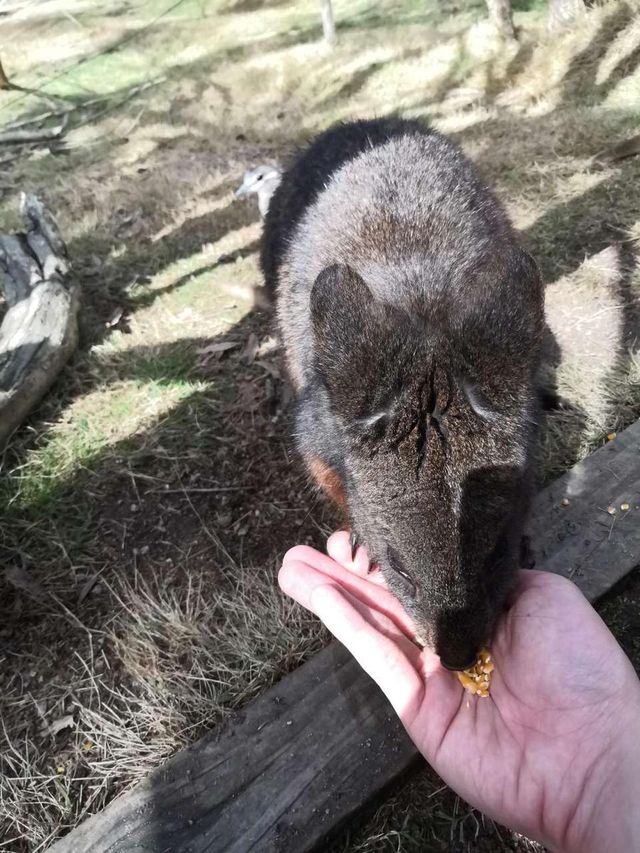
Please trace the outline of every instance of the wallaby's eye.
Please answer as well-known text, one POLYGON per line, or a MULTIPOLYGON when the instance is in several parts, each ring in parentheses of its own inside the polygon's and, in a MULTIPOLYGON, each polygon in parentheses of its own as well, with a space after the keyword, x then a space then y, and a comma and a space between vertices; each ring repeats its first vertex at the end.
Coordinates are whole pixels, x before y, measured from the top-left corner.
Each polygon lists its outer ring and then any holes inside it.
POLYGON ((374 414, 368 417, 362 418, 358 420, 359 425, 366 429, 370 429, 379 425, 381 425, 386 421, 387 415, 387 411, 382 411, 374 414))
POLYGON ((393 571, 401 577, 402 577, 409 589, 409 593, 412 598, 416 598, 417 592, 417 587, 414 581, 404 568, 397 552, 390 545, 387 550, 389 564, 393 571))
POLYGON ((490 422, 498 420, 499 414, 492 406, 490 402, 487 398, 477 386, 465 381, 463 384, 463 389, 466 397, 473 411, 483 420, 490 422))
POLYGON ((377 441, 384 435, 388 421, 388 413, 385 411, 380 411, 370 416, 359 418, 355 421, 360 439, 367 441, 377 441))

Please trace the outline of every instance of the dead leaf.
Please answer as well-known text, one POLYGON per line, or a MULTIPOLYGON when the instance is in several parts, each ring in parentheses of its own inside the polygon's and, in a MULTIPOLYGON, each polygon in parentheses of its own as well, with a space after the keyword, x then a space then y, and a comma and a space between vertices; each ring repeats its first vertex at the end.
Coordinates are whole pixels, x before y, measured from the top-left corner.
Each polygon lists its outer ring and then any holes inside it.
POLYGON ((247 364, 253 363, 260 346, 259 339, 255 333, 251 333, 243 350, 241 356, 243 361, 247 364))
POLYGON ((131 212, 120 211, 119 220, 114 230, 115 235, 119 239, 130 239, 133 237, 141 235, 145 229, 145 217, 141 208, 131 212))
POLYGON ((266 356, 275 354, 278 349, 278 340, 273 336, 269 336, 264 338, 261 343, 257 353, 257 358, 263 358, 266 356))
POLYGON ((117 325, 121 319, 123 315, 124 311, 122 307, 117 307, 112 313, 109 319, 105 323, 106 328, 111 328, 117 325))
POLYGON ((78 596, 78 600, 77 603, 79 607, 87 596, 91 591, 95 585, 99 575, 98 573, 94 573, 86 580, 82 587, 78 596))
POLYGON ((72 714, 68 714, 52 722, 48 728, 50 734, 55 735, 64 730, 69 728, 73 728, 75 724, 74 719, 72 714))
POLYGON ((277 380, 281 380, 281 374, 280 370, 277 365, 272 362, 266 361, 257 361, 256 363, 268 373, 273 379, 277 380))
POLYGON ((257 388, 255 384, 251 382, 244 382, 238 387, 238 391, 235 408, 243 412, 252 412, 259 408, 263 398, 261 391, 257 388))
POLYGON ((640 154, 640 133, 615 145, 605 150, 598 153, 595 157, 596 162, 603 163, 608 161, 613 162, 621 160, 640 154))

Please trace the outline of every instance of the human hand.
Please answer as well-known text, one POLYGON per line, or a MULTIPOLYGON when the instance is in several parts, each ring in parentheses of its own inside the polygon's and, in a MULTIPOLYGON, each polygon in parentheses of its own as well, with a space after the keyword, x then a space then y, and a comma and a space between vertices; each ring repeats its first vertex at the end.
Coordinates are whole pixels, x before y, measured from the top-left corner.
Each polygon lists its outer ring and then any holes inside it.
POLYGON ((283 590, 317 615, 384 691, 415 744, 444 780, 469 803, 501 822, 557 850, 614 853, 639 849, 640 755, 640 684, 630 663, 596 612, 572 583, 556 575, 535 571, 521 572, 507 611, 500 621, 490 649, 495 663, 489 699, 467 695, 454 674, 443 669, 434 653, 415 644, 413 626, 377 570, 369 574, 366 553, 360 548, 353 562, 347 533, 341 532, 330 537, 327 556, 301 545, 286 553, 278 580, 283 590))

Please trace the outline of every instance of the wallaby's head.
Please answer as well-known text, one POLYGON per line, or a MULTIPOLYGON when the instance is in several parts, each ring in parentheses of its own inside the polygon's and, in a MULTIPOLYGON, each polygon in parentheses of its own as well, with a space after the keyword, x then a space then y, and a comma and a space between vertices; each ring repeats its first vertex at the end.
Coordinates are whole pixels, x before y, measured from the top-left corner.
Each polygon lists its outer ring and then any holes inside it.
POLYGON ((349 267, 336 265, 325 269, 315 281, 311 296, 315 372, 327 396, 336 428, 335 441, 354 530, 414 621, 421 639, 435 649, 446 667, 460 670, 472 664, 483 644, 488 642, 519 560, 519 549, 530 489, 531 454, 537 414, 535 380, 543 318, 542 294, 536 266, 527 254, 514 247, 481 267, 469 271, 468 285, 445 289, 431 303, 399 306, 378 301, 365 281, 349 267))

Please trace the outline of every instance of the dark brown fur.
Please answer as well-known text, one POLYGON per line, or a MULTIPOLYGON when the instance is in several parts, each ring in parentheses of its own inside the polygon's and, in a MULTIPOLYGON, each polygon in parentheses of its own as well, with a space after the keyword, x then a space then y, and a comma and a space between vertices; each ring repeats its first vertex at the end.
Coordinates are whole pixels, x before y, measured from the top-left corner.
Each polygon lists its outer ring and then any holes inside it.
POLYGON ((276 292, 279 324, 297 397, 296 437, 302 454, 331 486, 333 493, 344 494, 353 528, 416 623, 419 634, 437 650, 446 666, 464 669, 488 640, 519 561, 520 542, 532 487, 532 455, 538 412, 536 385, 543 320, 541 285, 535 263, 518 245, 506 215, 455 144, 415 123, 392 119, 338 126, 317 139, 284 176, 267 216, 262 257, 267 286, 276 292))

